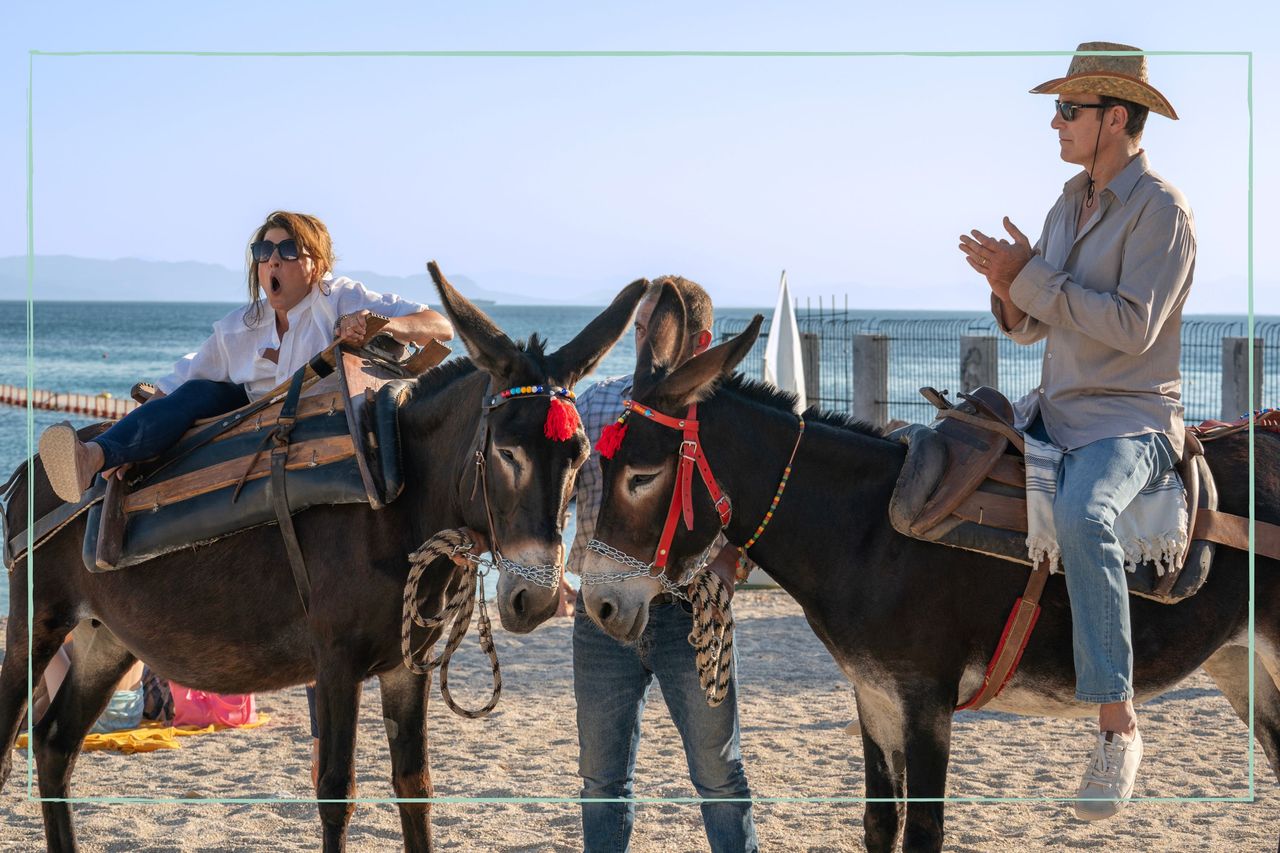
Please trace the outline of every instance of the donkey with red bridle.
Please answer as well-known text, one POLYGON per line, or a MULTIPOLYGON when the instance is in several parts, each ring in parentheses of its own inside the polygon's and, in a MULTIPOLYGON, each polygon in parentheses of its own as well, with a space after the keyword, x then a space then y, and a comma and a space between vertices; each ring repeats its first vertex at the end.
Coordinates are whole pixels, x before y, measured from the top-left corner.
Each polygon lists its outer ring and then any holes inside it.
MULTIPOLYGON (((0 680, 0 785, 12 773, 14 745, 28 699, 27 665, 38 680, 65 637, 79 623, 90 625, 93 636, 31 736, 49 851, 74 851, 76 841, 68 802, 70 775, 85 734, 108 703, 114 684, 137 658, 147 661, 158 674, 200 689, 224 693, 266 692, 315 680, 320 740, 318 795, 325 851, 344 850, 354 791, 354 742, 362 681, 376 675, 380 682, 396 797, 419 799, 399 804, 405 849, 419 851, 432 848, 428 804, 432 789, 428 766, 426 701, 430 678, 405 667, 401 651, 402 604, 411 552, 440 530, 464 527, 481 532, 501 558, 498 603, 503 626, 518 633, 533 629, 555 611, 562 554, 562 523, 574 476, 588 454, 587 441, 566 389, 592 370, 625 330, 647 283, 634 282, 575 338, 551 354, 536 337, 518 346, 448 284, 433 263, 430 268, 447 314, 472 357, 446 363, 405 385, 399 415, 404 491, 379 511, 360 504, 312 507, 293 519, 310 576, 310 606, 303 607, 278 528, 264 525, 114 572, 89 573, 82 562, 83 516, 77 517, 37 549, 30 589, 26 559, 19 559, 10 576, 11 601, 0 680), (508 570, 555 567, 553 581, 508 570), (29 598, 36 619, 27 621, 29 598)), ((34 479, 20 478, 8 504, 7 531, 26 530, 27 488, 33 483, 37 519, 59 505, 39 464, 34 479)), ((440 558, 418 588, 422 614, 438 613, 469 573, 440 558)), ((438 627, 416 638, 428 645, 441 633, 438 627)))
MULTIPOLYGON (((865 842, 868 850, 891 850, 902 831, 905 850, 941 850, 944 811, 952 715, 982 684, 1012 604, 1023 593, 1029 574, 1014 563, 903 536, 891 526, 887 510, 907 451, 865 424, 811 410, 798 419, 792 397, 732 374, 757 337, 761 317, 735 338, 671 370, 680 325, 679 306, 658 306, 648 347, 640 353, 625 435, 611 437, 595 546, 583 569, 583 599, 590 617, 619 641, 633 640, 645 628, 649 599, 699 570, 699 559, 721 529, 733 545, 750 545, 750 556, 801 605, 813 630, 856 688, 866 772, 865 842), (622 579, 619 565, 649 564, 654 573, 622 579)), ((1246 723, 1248 714, 1250 581, 1247 552, 1219 547, 1210 577, 1195 595, 1173 606, 1131 597, 1137 702, 1173 688, 1203 665, 1246 723)), ((989 708, 1024 714, 1083 717, 1096 713, 1095 707, 1075 702, 1070 610, 1063 578, 1049 577, 1035 631, 1013 677, 989 708)), ((1273 771, 1280 777, 1280 563, 1259 556, 1255 568, 1254 730, 1273 771)), ((1248 433, 1235 434, 1206 446, 1207 461, 1217 480, 1221 511, 1248 516, 1248 433)), ((1280 435, 1256 433, 1256 510, 1259 521, 1280 522, 1280 435)))

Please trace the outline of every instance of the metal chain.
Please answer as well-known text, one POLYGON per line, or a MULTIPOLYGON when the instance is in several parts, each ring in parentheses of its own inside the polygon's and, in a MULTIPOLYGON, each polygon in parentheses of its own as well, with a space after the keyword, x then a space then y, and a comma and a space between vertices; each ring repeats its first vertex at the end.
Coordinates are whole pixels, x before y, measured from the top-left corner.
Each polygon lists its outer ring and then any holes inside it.
POLYGON ((556 589, 559 585, 563 567, 553 564, 544 564, 527 566, 513 561, 500 554, 495 562, 486 562, 502 571, 506 571, 521 577, 538 586, 550 589, 556 589))
POLYGON ((700 572, 704 571, 709 561, 711 545, 704 551, 693 568, 676 581, 669 580, 664 573, 652 575, 653 565, 632 557, 624 552, 597 539, 591 539, 587 546, 587 551, 593 551, 632 570, 624 572, 600 572, 580 573, 582 584, 588 586, 617 583, 639 577, 651 577, 660 582, 666 592, 684 601, 690 601, 685 589, 700 572))

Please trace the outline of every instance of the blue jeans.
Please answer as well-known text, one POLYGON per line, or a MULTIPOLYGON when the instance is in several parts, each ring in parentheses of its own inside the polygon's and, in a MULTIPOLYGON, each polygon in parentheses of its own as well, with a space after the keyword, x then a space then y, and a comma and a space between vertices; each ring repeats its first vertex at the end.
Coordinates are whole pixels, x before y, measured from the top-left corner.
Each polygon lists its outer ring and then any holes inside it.
MULTIPOLYGON (((1133 656, 1128 595, 1123 550, 1113 530, 1114 521, 1143 488, 1177 462, 1168 439, 1162 434, 1151 433, 1135 436, 1100 440, 1065 453, 1057 482, 1054 517, 1071 606, 1077 700, 1097 704, 1120 702, 1132 699, 1133 656)), ((1035 438, 1047 440, 1039 418, 1026 431, 1035 438)))
POLYGON ((172 447, 196 420, 211 417, 235 410, 249 402, 242 385, 208 380, 190 380, 181 384, 172 394, 150 401, 135 409, 93 441, 102 447, 104 454, 104 470, 124 464, 149 459, 172 447))
MULTIPOLYGON (((580 747, 579 774, 583 779, 582 798, 631 798, 642 713, 655 675, 676 728, 682 739, 691 779, 698 796, 709 799, 750 797, 741 755, 735 681, 730 682, 727 698, 715 709, 708 706, 697 675, 694 650, 687 640, 693 617, 681 604, 651 604, 649 621, 637 647, 623 645, 600 630, 585 613, 581 595, 576 603, 573 639, 574 686, 580 747)), ((751 802, 701 803, 705 831, 713 853, 758 851, 751 802)), ((635 817, 634 802, 585 803, 581 806, 585 853, 627 851, 635 817)))

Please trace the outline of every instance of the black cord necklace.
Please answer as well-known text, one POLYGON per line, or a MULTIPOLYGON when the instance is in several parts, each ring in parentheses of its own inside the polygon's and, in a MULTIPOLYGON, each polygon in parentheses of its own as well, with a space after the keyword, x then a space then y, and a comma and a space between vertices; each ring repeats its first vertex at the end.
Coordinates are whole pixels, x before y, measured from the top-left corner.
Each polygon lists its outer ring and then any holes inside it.
POLYGON ((1088 209, 1092 207, 1095 196, 1095 183, 1093 175, 1095 170, 1102 127, 1102 119, 1100 116, 1098 133, 1095 142, 1095 151, 1091 165, 1087 173, 1089 177, 1086 192, 1084 204, 1084 208, 1088 209))

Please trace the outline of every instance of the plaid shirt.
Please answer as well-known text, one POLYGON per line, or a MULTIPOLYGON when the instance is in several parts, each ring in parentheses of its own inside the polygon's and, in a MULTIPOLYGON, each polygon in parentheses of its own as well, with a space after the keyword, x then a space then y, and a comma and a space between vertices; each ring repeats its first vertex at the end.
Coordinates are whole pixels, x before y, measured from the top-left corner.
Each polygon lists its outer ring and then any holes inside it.
POLYGON ((623 401, 629 398, 632 390, 632 376, 624 375, 604 379, 594 384, 577 398, 577 407, 591 446, 591 455, 578 472, 575 485, 577 529, 566 565, 568 571, 579 574, 587 553, 586 546, 594 537, 597 517, 602 499, 602 476, 595 446, 604 428, 618 418, 623 411, 623 401))

